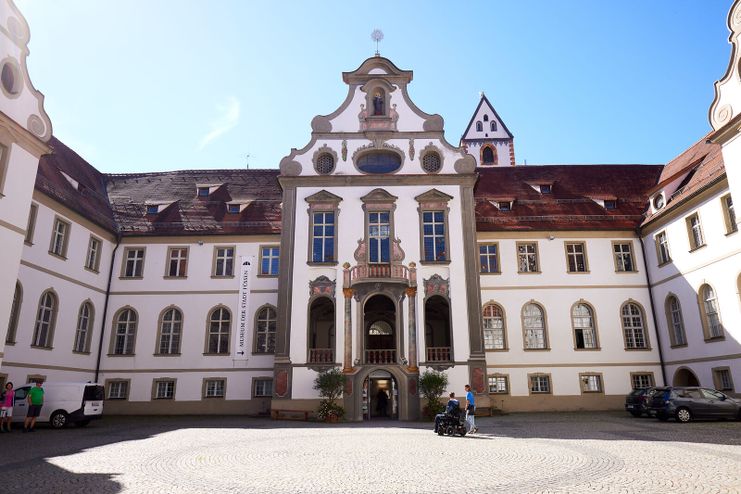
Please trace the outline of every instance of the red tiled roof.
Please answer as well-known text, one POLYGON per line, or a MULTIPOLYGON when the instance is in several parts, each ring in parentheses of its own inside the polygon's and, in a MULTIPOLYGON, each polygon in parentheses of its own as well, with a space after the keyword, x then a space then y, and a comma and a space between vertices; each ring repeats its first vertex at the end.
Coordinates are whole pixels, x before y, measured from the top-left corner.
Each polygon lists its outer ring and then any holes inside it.
POLYGON ((479 178, 475 190, 477 231, 610 230, 633 229, 640 225, 647 202, 647 192, 657 181, 662 169, 661 165, 554 165, 534 166, 529 165, 512 167, 478 168, 479 178), (490 202, 503 197, 515 197, 511 211, 501 211, 490 202), (607 210, 594 200, 617 197, 616 209, 607 210), (552 183, 551 193, 545 194, 533 189, 531 183, 552 183))
POLYGON ((667 198, 665 206, 654 214, 649 212, 643 224, 650 222, 672 210, 676 209, 685 200, 711 183, 725 175, 724 161, 720 144, 707 142, 707 135, 665 166, 660 178, 659 184, 651 189, 649 193, 657 192, 664 185, 686 174, 685 183, 667 198))

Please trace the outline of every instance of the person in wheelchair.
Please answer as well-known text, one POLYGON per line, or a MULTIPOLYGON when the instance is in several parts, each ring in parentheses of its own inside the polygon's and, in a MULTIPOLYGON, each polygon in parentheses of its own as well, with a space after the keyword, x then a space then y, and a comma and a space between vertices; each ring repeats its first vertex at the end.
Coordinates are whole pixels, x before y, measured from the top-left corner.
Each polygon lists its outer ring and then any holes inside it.
POLYGON ((455 393, 451 392, 449 395, 449 401, 448 401, 444 412, 436 415, 435 418, 435 425, 434 432, 438 433, 441 422, 446 421, 453 421, 457 422, 460 416, 460 405, 459 401, 455 397, 455 393))

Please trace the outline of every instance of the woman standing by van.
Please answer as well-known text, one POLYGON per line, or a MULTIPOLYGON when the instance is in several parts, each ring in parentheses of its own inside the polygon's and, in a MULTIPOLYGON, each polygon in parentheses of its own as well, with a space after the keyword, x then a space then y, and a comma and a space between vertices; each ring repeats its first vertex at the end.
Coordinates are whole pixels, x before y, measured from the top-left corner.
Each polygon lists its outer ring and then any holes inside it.
POLYGON ((15 394, 12 381, 5 384, 5 389, 0 397, 0 432, 11 432, 11 425, 15 394))

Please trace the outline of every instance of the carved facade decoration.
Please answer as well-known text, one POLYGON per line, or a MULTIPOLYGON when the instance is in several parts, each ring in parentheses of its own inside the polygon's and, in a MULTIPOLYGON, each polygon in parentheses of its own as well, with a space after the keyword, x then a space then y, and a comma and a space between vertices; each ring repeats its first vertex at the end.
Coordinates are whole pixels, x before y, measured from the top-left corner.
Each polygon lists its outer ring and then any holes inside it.
POLYGON ((347 140, 343 138, 341 150, 341 154, 343 162, 347 160, 347 140))
POLYGON ((322 275, 315 279, 309 282, 309 291, 310 297, 317 296, 326 296, 335 299, 336 280, 331 280, 327 277, 322 275))
POLYGON ((741 95, 741 52, 741 1, 736 0, 729 13, 727 25, 730 32, 729 41, 732 45, 730 60, 723 78, 715 82, 715 96, 709 110, 709 119, 714 130, 718 130, 728 123, 734 118, 741 114, 741 103, 739 103, 739 95, 741 95))
POLYGON ((425 298, 435 295, 439 295, 445 297, 449 299, 449 279, 443 279, 439 274, 435 274, 427 280, 426 278, 423 282, 425 294, 425 298))
POLYGON ((414 139, 412 138, 410 139, 409 140, 409 146, 408 150, 409 156, 411 160, 414 160, 415 154, 414 139))

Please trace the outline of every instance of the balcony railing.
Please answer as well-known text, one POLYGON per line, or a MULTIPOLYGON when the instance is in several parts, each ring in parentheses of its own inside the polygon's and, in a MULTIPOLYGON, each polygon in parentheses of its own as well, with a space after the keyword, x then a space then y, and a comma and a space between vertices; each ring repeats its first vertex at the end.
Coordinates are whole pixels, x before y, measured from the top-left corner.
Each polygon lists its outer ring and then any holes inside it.
POLYGON ((329 364, 334 363, 334 353, 333 349, 329 348, 314 348, 309 350, 309 363, 322 364, 329 364))
POLYGON ((427 362, 447 362, 451 361, 451 347, 427 347, 427 362))
POLYGON ((365 360, 367 364, 396 364, 396 349, 373 349, 371 350, 365 350, 365 360))
POLYGON ((400 264, 361 264, 355 266, 350 269, 350 279, 351 285, 361 281, 384 279, 402 280, 408 284, 410 279, 408 267, 400 264))

